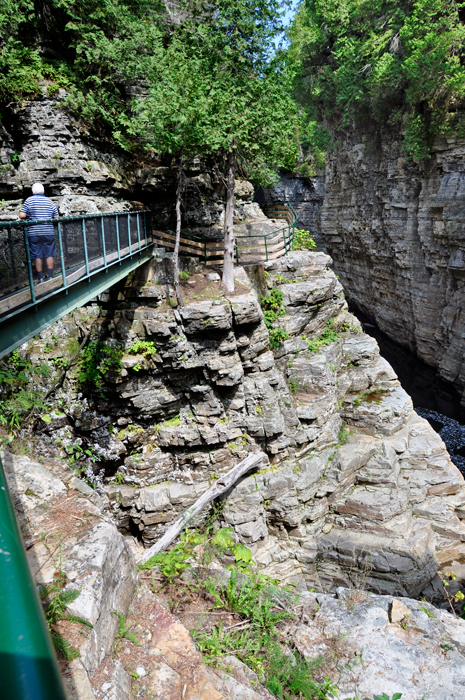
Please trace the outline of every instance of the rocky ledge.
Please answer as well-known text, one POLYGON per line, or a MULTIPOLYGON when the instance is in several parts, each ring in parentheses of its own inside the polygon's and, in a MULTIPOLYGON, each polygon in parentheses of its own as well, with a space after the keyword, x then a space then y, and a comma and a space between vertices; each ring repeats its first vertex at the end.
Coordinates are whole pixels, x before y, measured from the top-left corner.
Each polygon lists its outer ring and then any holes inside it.
POLYGON ((333 589, 348 584, 363 570, 368 588, 381 594, 418 596, 429 585, 442 565, 461 560, 465 551, 465 484, 441 440, 426 420, 418 417, 389 364, 380 356, 376 341, 363 333, 357 320, 348 312, 342 288, 330 267, 331 259, 323 253, 296 252, 277 261, 237 270, 237 292, 226 299, 211 274, 197 267, 185 287, 186 305, 178 310, 170 306, 170 290, 166 282, 166 260, 158 258, 139 276, 102 298, 103 309, 93 308, 59 322, 30 346, 31 356, 59 358, 66 337, 84 326, 91 332, 92 341, 124 348, 120 370, 105 374, 105 401, 97 399, 95 411, 75 398, 76 387, 70 380, 62 395, 64 408, 42 427, 44 439, 74 442, 78 436, 105 451, 106 473, 116 474, 107 486, 111 514, 122 533, 136 535, 147 547, 159 538, 178 514, 251 450, 262 449, 269 455, 269 465, 239 482, 226 497, 219 523, 234 528, 237 538, 251 548, 255 559, 268 575, 301 588, 333 589), (281 328, 283 341, 273 350, 258 296, 274 294, 279 301, 274 326, 281 328), (139 341, 150 343, 151 354, 134 351, 139 341))
MULTIPOLYGON (((66 589, 80 593, 68 606, 65 612, 87 622, 92 628, 65 619, 54 622, 53 629, 64 637, 79 655, 71 661, 60 660, 69 700, 128 700, 133 697, 179 700, 271 700, 272 696, 261 684, 256 674, 233 655, 218 658, 212 666, 207 667, 182 621, 167 610, 159 599, 138 576, 130 544, 132 538, 123 538, 105 512, 105 502, 58 459, 39 464, 26 457, 16 457, 4 452, 2 457, 14 503, 23 531, 29 559, 37 582, 43 586, 53 584, 59 576, 66 589), (114 611, 120 612, 123 622, 123 634, 117 616, 114 611)), ((323 659, 325 671, 338 686, 338 699, 372 700, 373 695, 401 693, 403 700, 418 700, 429 697, 439 700, 461 700, 465 683, 465 621, 428 603, 371 594, 363 590, 364 580, 362 576, 355 587, 337 589, 334 595, 304 591, 293 600, 294 617, 281 630, 282 638, 306 659, 323 659)))

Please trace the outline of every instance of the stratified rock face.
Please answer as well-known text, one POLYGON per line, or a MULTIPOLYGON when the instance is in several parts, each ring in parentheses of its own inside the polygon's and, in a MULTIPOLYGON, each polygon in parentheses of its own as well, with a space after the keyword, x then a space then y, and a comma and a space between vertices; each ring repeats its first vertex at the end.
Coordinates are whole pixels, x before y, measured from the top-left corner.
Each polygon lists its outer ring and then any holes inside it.
MULTIPOLYGON (((176 183, 176 172, 169 162, 141 168, 110 143, 96 140, 80 125, 75 122, 63 107, 67 92, 59 90, 57 95, 49 96, 45 84, 41 96, 29 101, 11 104, 2 116, 0 128, 0 220, 16 219, 23 199, 31 194, 30 188, 34 182, 42 182, 46 188, 46 194, 53 199, 61 215, 91 214, 144 208, 148 205, 153 212, 155 226, 161 229, 173 224, 176 183)), ((225 193, 222 176, 218 168, 199 159, 191 159, 185 166, 186 190, 184 199, 183 226, 192 229, 209 229, 223 226, 225 193)), ((252 201, 254 191, 252 184, 244 180, 237 180, 235 185, 236 203, 234 215, 236 221, 265 219, 258 204, 252 201)))
MULTIPOLYGON (((348 312, 341 285, 329 266, 331 259, 323 253, 295 252, 287 257, 249 269, 250 279, 240 267, 236 276, 242 287, 237 295, 226 298, 211 286, 209 299, 191 301, 178 311, 165 303, 170 290, 159 283, 163 260, 152 265, 145 286, 132 277, 109 310, 103 311, 93 324, 93 337, 130 348, 138 339, 152 342, 158 351, 151 356, 124 354, 121 371, 105 375, 110 401, 100 403, 100 412, 69 408, 70 422, 90 441, 108 450, 109 458, 123 460, 119 480, 108 488, 113 513, 122 531, 137 532, 148 546, 221 475, 251 451, 262 448, 269 456, 270 466, 242 480, 228 494, 221 522, 234 528, 238 538, 252 548, 256 560, 271 577, 296 582, 302 588, 350 584, 356 571, 362 571, 370 589, 396 595, 417 595, 427 586, 441 566, 465 555, 465 482, 429 423, 417 415, 388 362, 381 358, 375 340, 362 333, 358 321, 348 312), (270 349, 268 332, 252 281, 264 291, 276 289, 282 293, 283 313, 275 322, 290 334, 274 351, 270 349)), ((54 419, 42 429, 54 439, 72 435, 71 428, 54 419)), ((43 355, 41 344, 35 343, 33 352, 43 355)), ((50 329, 45 335, 60 333, 59 327, 50 329)))
POLYGON ((45 86, 42 97, 10 106, 11 112, 6 114, 2 124, 0 155, 0 196, 5 197, 0 213, 1 220, 16 219, 23 198, 31 194, 30 187, 35 182, 42 182, 57 205, 61 215, 69 215, 128 210, 138 204, 125 201, 133 184, 133 179, 127 169, 124 159, 90 141, 61 107, 61 103, 67 94, 61 89, 57 97, 48 98, 45 86))
POLYGON ((465 203, 464 176, 465 162, 465 141, 457 139, 439 139, 431 150, 431 158, 419 165, 406 161, 398 135, 384 132, 369 135, 359 132, 350 133, 327 158, 326 179, 326 195, 321 214, 321 232, 348 297, 396 341, 408 347, 427 363, 438 368, 441 376, 463 390, 465 385, 464 350, 464 335, 465 233, 464 221, 465 203))
POLYGON ((270 188, 260 188, 255 196, 260 205, 269 206, 278 203, 289 202, 295 210, 298 216, 297 227, 303 229, 309 230, 313 237, 320 247, 324 248, 324 244, 320 234, 317 217, 324 200, 325 190, 324 175, 317 175, 309 178, 296 175, 282 174, 277 184, 270 188))

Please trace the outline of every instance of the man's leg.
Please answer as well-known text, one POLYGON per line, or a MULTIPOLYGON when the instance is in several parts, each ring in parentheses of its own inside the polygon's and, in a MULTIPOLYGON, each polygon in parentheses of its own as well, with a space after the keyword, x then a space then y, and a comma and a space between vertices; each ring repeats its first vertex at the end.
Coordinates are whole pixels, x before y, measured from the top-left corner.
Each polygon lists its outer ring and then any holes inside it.
POLYGON ((35 268, 37 272, 37 278, 40 283, 43 279, 42 266, 42 259, 40 242, 37 236, 29 236, 29 246, 31 261, 34 262, 35 268))
POLYGON ((47 257, 46 260, 48 274, 48 278, 51 279, 53 278, 54 257, 47 257))

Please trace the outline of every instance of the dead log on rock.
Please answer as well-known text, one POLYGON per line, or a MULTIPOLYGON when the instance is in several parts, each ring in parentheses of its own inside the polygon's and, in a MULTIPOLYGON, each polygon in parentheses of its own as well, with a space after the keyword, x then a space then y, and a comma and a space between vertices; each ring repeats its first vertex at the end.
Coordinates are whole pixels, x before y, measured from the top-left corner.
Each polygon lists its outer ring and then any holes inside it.
POLYGON ((236 483, 239 478, 266 458, 266 454, 260 451, 252 454, 237 464, 226 474, 222 476, 214 483, 212 487, 199 497, 196 502, 183 513, 177 519, 171 527, 153 546, 148 549, 138 561, 139 564, 144 563, 156 554, 166 549, 178 536, 187 525, 189 521, 204 509, 213 500, 224 493, 236 483))

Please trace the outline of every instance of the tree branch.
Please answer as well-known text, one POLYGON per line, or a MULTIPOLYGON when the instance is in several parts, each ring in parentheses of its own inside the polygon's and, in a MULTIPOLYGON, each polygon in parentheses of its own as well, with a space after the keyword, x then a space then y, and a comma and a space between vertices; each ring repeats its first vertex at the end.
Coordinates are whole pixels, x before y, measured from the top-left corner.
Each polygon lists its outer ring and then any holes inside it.
POLYGON ((164 550, 171 544, 187 525, 190 520, 203 510, 203 508, 216 498, 224 493, 236 483, 239 478, 266 458, 265 453, 259 452, 251 454, 232 468, 229 472, 221 477, 190 507, 180 516, 166 533, 151 547, 146 551, 138 561, 138 563, 144 563, 156 554, 164 550))

